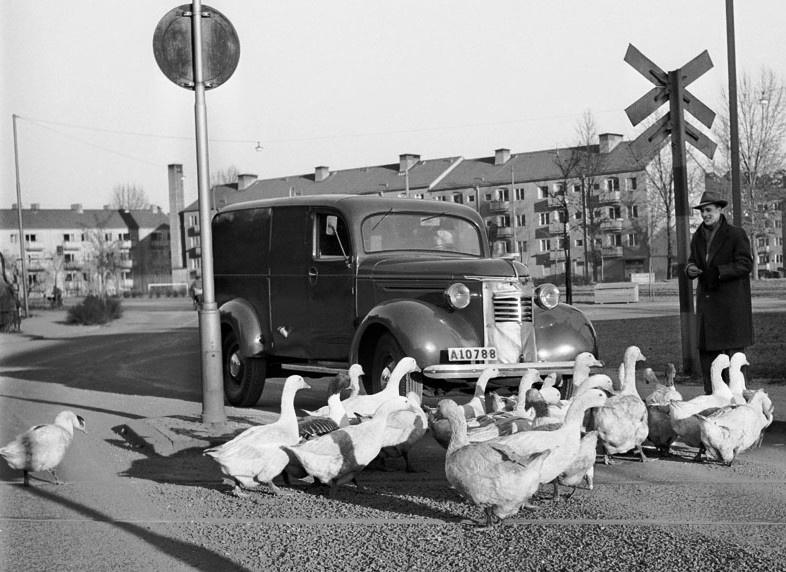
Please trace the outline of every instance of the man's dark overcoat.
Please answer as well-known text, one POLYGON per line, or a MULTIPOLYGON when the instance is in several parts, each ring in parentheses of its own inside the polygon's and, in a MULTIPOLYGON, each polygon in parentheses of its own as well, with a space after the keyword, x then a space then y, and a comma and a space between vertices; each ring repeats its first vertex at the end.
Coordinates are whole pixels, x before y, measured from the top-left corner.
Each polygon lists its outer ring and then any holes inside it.
POLYGON ((747 347, 754 342, 751 302, 750 275, 753 263, 750 245, 746 232, 741 228, 729 224, 722 214, 718 228, 711 242, 708 256, 702 224, 692 237, 688 262, 696 265, 702 272, 698 277, 696 300, 697 326, 697 341, 699 350, 723 350, 747 347))

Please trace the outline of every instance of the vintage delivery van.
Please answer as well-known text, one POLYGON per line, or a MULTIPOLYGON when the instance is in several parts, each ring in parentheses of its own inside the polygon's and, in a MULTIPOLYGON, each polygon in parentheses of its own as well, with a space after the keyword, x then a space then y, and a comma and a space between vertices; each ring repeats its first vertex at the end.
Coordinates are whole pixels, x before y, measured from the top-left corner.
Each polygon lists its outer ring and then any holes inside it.
POLYGON ((497 364, 508 384, 517 384, 525 369, 535 367, 544 375, 554 370, 568 380, 576 354, 587 350, 597 354, 595 330, 587 318, 576 308, 559 302, 559 289, 548 283, 535 288, 525 266, 518 261, 491 257, 483 218, 468 206, 438 201, 351 195, 324 195, 259 200, 231 205, 218 212, 212 221, 216 302, 220 307, 225 396, 231 405, 252 407, 260 397, 266 377, 294 372, 329 375, 359 362, 365 370, 364 383, 368 393, 380 390, 395 363, 404 355, 415 357, 423 375, 402 381, 402 391, 472 383, 487 364, 497 364))

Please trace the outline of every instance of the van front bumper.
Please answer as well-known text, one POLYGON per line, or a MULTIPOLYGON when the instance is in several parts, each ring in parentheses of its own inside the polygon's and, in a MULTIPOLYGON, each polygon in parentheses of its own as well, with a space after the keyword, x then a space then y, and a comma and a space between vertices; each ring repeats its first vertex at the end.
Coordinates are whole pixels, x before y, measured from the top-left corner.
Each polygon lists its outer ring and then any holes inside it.
MULTIPOLYGON (((478 378, 482 372, 491 363, 475 363, 473 364, 443 364, 427 366, 422 371, 424 376, 435 379, 448 380, 458 380, 478 378)), ((575 361, 563 361, 561 362, 529 362, 505 364, 494 364, 500 371, 500 377, 520 377, 529 369, 537 369, 542 376, 553 372, 559 374, 572 374, 575 361)))

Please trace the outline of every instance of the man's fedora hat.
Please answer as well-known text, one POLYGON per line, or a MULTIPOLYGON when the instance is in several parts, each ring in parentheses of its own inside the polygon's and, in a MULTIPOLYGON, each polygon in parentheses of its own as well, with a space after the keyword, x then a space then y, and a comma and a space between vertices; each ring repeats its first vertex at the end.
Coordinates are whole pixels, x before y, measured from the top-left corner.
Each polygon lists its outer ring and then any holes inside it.
POLYGON ((717 204, 722 208, 726 206, 728 202, 722 198, 718 193, 710 191, 706 191, 701 195, 700 202, 692 208, 699 209, 705 206, 713 204, 717 204))

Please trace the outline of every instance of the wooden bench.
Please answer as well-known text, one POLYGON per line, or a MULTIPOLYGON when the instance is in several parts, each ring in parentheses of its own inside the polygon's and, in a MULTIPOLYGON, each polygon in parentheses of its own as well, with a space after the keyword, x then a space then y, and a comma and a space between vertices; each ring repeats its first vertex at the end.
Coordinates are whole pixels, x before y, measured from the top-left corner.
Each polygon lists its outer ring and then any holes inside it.
POLYGON ((635 282, 622 282, 618 283, 606 283, 596 284, 593 289, 594 297, 594 303, 598 304, 611 303, 627 303, 639 301, 639 284, 635 282))

